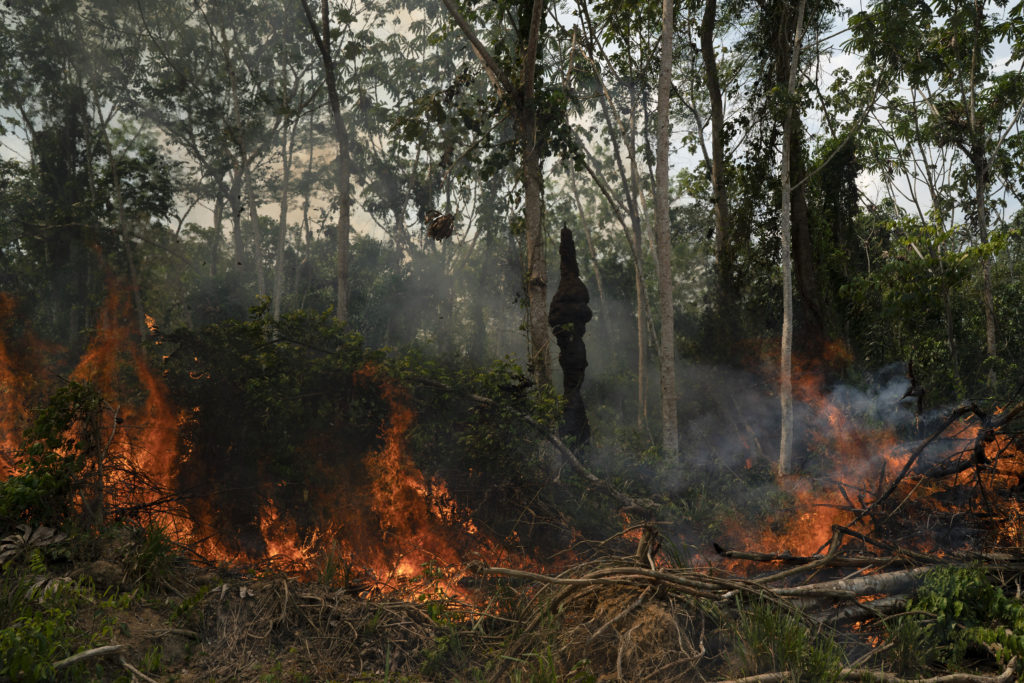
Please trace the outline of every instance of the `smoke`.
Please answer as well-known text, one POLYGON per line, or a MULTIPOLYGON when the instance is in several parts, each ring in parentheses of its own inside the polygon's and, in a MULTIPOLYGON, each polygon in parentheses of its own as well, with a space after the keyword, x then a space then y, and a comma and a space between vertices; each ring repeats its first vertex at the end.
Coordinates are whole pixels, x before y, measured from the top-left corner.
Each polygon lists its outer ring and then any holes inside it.
MULTIPOLYGON (((672 496, 702 482, 723 477, 746 480, 769 479, 778 458, 780 411, 778 393, 771 374, 718 366, 683 364, 677 369, 681 447, 678 456, 644 460, 640 453, 625 453, 609 439, 608 429, 599 430, 597 445, 588 455, 593 465, 606 473, 621 473, 627 466, 631 477, 638 478, 652 491, 672 496)), ((893 364, 862 378, 857 384, 836 381, 830 384, 810 372, 797 378, 795 409, 797 464, 803 472, 827 478, 857 478, 881 468, 885 455, 909 450, 945 414, 940 408, 917 416, 915 399, 904 397, 910 384, 902 364, 893 364)), ((656 419, 659 408, 654 395, 647 425, 655 438, 661 429, 656 419)), ((657 369, 650 368, 651 394, 657 391, 657 369)), ((619 377, 619 391, 624 393, 631 387, 619 377)), ((592 399, 595 387, 584 385, 585 396, 592 399)), ((945 452, 941 443, 928 451, 945 452)), ((635 393, 620 398, 624 401, 635 400, 635 393)), ((601 375, 595 380, 603 388, 601 375)), ((598 418, 599 427, 608 425, 598 418)))

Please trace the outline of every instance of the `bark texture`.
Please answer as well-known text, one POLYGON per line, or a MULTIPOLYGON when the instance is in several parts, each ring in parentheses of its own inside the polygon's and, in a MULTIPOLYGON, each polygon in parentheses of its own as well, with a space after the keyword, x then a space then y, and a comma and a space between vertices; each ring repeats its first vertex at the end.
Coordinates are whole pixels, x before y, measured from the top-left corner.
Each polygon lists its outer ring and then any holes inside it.
POLYGON ((592 312, 589 306, 590 292, 581 280, 572 231, 563 227, 560 237, 560 281, 551 303, 548 320, 556 339, 560 351, 558 360, 563 371, 563 395, 567 401, 558 435, 565 441, 568 437, 577 448, 588 442, 590 437, 590 428, 581 392, 587 365, 586 347, 583 339, 586 323, 592 319, 592 312))
POLYGON ((669 142, 670 124, 669 115, 672 57, 672 42, 674 25, 672 0, 662 0, 662 17, 661 58, 658 87, 655 211, 655 247, 656 251, 661 342, 659 346, 660 384, 662 428, 662 447, 667 456, 678 453, 678 435, 676 381, 674 355, 675 345, 673 291, 673 278, 671 262, 669 199, 669 142))
POLYGON ((794 433, 792 374, 793 308, 793 274, 791 252, 792 236, 791 213, 792 205, 790 167, 795 119, 793 112, 799 66, 799 57, 806 0, 801 0, 797 13, 788 80, 787 95, 790 100, 786 107, 783 126, 782 155, 780 170, 781 196, 780 227, 782 243, 783 297, 783 319, 780 358, 780 400, 781 416, 779 474, 784 475, 792 471, 794 433))

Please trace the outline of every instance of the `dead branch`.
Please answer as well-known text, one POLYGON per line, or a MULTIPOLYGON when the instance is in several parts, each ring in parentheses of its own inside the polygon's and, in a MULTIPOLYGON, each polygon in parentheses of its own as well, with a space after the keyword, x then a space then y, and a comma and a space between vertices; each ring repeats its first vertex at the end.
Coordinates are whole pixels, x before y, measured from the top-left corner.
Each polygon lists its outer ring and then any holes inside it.
POLYGON ((156 680, 144 674, 139 670, 133 666, 122 656, 119 659, 122 666, 132 674, 133 678, 137 677, 142 680, 148 683, 157 683, 156 680))
POLYGON ((849 579, 842 579, 793 587, 772 589, 773 593, 781 597, 804 597, 824 595, 831 597, 845 596, 851 598, 876 594, 885 594, 889 595, 906 593, 918 585, 926 574, 934 569, 934 565, 892 572, 865 575, 849 579))
POLYGON ((860 603, 853 604, 842 608, 835 609, 820 618, 825 621, 835 622, 876 617, 895 613, 905 609, 907 601, 907 595, 895 595, 860 603))
POLYGON ((879 496, 869 505, 857 514, 850 526, 854 526, 870 513, 892 494, 910 471, 914 464, 926 448, 936 439, 943 434, 948 427, 965 414, 972 412, 976 413, 980 412, 974 405, 959 407, 952 412, 937 430, 917 447, 913 451, 900 472, 884 493, 879 496))
POLYGON ((905 679, 889 673, 865 669, 846 668, 841 671, 840 677, 845 680, 869 681, 881 683, 1008 683, 1014 679, 1018 663, 1018 657, 1013 657, 1003 672, 995 675, 973 674, 959 672, 920 679, 905 679))
POLYGON ((122 653, 127 649, 125 645, 106 645, 77 653, 66 658, 53 663, 52 666, 55 670, 60 670, 89 659, 122 653))
MULTIPOLYGON (((867 669, 843 668, 838 676, 843 680, 870 681, 880 683, 1008 683, 1014 678, 1018 661, 1014 656, 1001 674, 993 675, 958 673, 946 674, 928 678, 905 679, 890 673, 867 669)), ((790 680, 793 675, 790 671, 759 674, 736 679, 725 680, 719 683, 774 683, 790 680)))
POLYGON ((721 683, 776 683, 791 680, 792 676, 791 672, 787 671, 781 672, 773 672, 748 676, 736 679, 730 679, 719 682, 721 683))

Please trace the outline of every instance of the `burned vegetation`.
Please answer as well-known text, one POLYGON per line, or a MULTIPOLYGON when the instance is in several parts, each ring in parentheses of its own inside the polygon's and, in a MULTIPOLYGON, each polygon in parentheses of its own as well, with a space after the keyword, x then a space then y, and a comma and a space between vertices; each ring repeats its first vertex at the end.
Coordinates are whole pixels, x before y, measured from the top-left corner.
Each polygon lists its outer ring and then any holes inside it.
MULTIPOLYGON (((566 444, 560 401, 507 366, 471 372, 377 352, 326 316, 293 315, 274 322, 257 309, 249 321, 223 323, 196 334, 151 332, 149 355, 137 353, 127 324, 113 309, 63 385, 32 418, 25 438, 3 452, 10 471, 0 487, 0 513, 8 531, 0 543, 9 614, 0 631, 9 679, 131 676, 196 680, 302 675, 318 680, 404 676, 427 680, 603 677, 621 680, 928 680, 1015 681, 1024 652, 1024 612, 1014 588, 1021 579, 1024 476, 1024 405, 987 410, 974 403, 918 419, 910 409, 900 430, 843 419, 824 384, 810 383, 801 391, 811 419, 803 474, 777 481, 764 461, 717 465, 670 488, 615 479, 626 472, 566 444), (47 641, 25 641, 26 628, 52 629, 61 628, 47 641)), ((32 400, 30 379, 13 373, 7 411, 32 400)), ((749 416, 732 415, 742 431, 749 416)))

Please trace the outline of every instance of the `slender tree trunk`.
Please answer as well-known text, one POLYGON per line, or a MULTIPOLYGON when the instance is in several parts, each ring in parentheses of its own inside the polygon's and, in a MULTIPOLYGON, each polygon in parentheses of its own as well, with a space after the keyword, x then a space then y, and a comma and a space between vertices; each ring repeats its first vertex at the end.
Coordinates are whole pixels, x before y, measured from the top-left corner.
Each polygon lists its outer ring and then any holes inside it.
POLYGON ((661 60, 658 87, 655 213, 655 242, 658 267, 659 313, 661 320, 661 341, 659 350, 661 389, 662 447, 666 455, 672 456, 678 452, 677 398, 676 394, 673 283, 671 260, 669 176, 669 142, 670 128, 669 111, 671 86, 672 44, 674 25, 672 0, 663 0, 662 13, 661 60))
POLYGON ((522 150, 525 197, 526 266, 527 274, 528 324, 530 367, 535 381, 539 384, 550 384, 549 329, 547 323, 547 272, 543 218, 543 183, 540 160, 535 146, 536 132, 535 112, 531 101, 529 111, 520 127, 520 142, 522 150))
POLYGON ((612 338, 608 318, 608 307, 603 284, 603 280, 597 260, 597 256, 593 241, 588 219, 580 195, 575 171, 570 167, 567 172, 570 183, 570 187, 578 215, 580 219, 579 223, 584 235, 590 264, 592 269, 600 303, 601 314, 599 318, 601 322, 602 331, 608 341, 612 338))
POLYGON ((534 381, 539 385, 551 384, 550 365, 549 332, 547 321, 547 273, 543 216, 543 180, 540 155, 537 148, 538 130, 535 91, 536 71, 546 4, 545 0, 533 0, 530 17, 525 36, 521 24, 517 54, 521 71, 513 80, 476 36, 475 31, 452 0, 441 0, 449 13, 472 46, 474 52, 483 65, 494 86, 512 101, 512 112, 516 121, 524 187, 524 222, 526 241, 526 264, 527 324, 529 364, 534 381))
POLYGON ((245 259, 245 252, 241 221, 242 207, 241 196, 242 174, 238 167, 232 169, 232 180, 229 192, 228 201, 232 211, 232 239, 233 255, 236 267, 244 266, 245 259))
POLYGON ((791 236, 791 190, 790 163, 792 151, 792 133, 794 126, 794 111, 803 23, 806 0, 801 0, 798 7, 788 79, 786 105, 783 126, 782 155, 780 170, 781 180, 781 195, 780 227, 782 242, 783 298, 783 318, 780 360, 780 397, 781 417, 779 474, 784 475, 792 471, 794 431, 792 374, 793 292, 792 281, 791 236))
POLYGON ((122 189, 116 161, 111 164, 113 178, 114 194, 118 219, 118 223, 124 247, 128 268, 130 285, 132 290, 133 300, 140 339, 146 338, 147 329, 141 296, 141 291, 132 251, 131 238, 124 209, 122 189))
MULTIPOLYGON (((795 272, 797 288, 807 315, 802 329, 801 338, 804 344, 802 350, 812 357, 819 357, 824 349, 825 342, 827 337, 824 310, 818 285, 810 228, 810 215, 805 191, 807 184, 802 182, 791 194, 793 263, 795 272)), ((794 112, 791 133, 791 162, 790 179, 806 177, 807 173, 803 158, 799 116, 794 112)))
POLYGON ((338 147, 338 153, 335 163, 335 179, 339 200, 339 216, 337 226, 336 278, 337 288, 336 318, 343 323, 347 321, 348 313, 349 248, 351 228, 351 177, 350 140, 341 112, 337 77, 330 44, 330 24, 328 0, 321 0, 320 13, 321 26, 318 25, 307 0, 301 0, 310 30, 319 50, 324 68, 329 104, 332 116, 334 136, 338 147))
MULTIPOLYGON (((639 211, 638 202, 641 197, 638 166, 636 162, 635 135, 635 116, 630 116, 631 127, 627 130, 616 115, 609 101, 610 97, 598 72, 598 77, 606 96, 599 99, 608 128, 613 156, 622 185, 626 189, 625 197, 632 233, 627 235, 633 258, 634 282, 636 297, 637 353, 637 429, 644 429, 647 419, 647 380, 646 376, 647 330, 650 315, 647 310, 642 263, 642 223, 639 211), (622 133, 627 137, 626 147, 630 162, 630 172, 627 173, 620 150, 622 133)), ((584 15, 593 40, 593 27, 589 20, 589 14, 584 15)), ((586 3, 580 3, 580 10, 586 14, 586 3)), ((596 64, 596 59, 591 51, 590 57, 596 64)), ((598 283, 600 295, 600 280, 598 283)))
MULTIPOLYGON (((313 162, 315 153, 314 136, 314 118, 311 110, 307 142, 309 152, 307 160, 306 177, 303 183, 303 192, 301 234, 299 238, 300 256, 296 261, 293 290, 297 293, 301 292, 303 272, 311 251, 312 238, 309 217, 309 211, 311 203, 313 162)), ((304 297, 300 297, 300 302, 304 302, 304 297)))
POLYGON ((647 402, 647 391, 648 381, 647 374, 648 334, 654 335, 648 303, 643 267, 643 228, 640 212, 640 204, 644 197, 640 187, 640 176, 635 141, 637 132, 635 112, 637 105, 633 89, 630 93, 632 104, 629 120, 629 133, 626 137, 630 164, 629 193, 630 200, 628 204, 632 231, 632 253, 634 264, 634 283, 637 305, 637 429, 647 428, 648 407, 647 402))
MULTIPOLYGON (((989 243, 987 195, 988 195, 988 164, 983 149, 973 149, 976 184, 976 195, 975 199, 979 239, 983 246, 989 243)), ((982 261, 982 292, 985 321, 986 345, 986 355, 989 360, 996 359, 998 355, 994 301, 991 278, 991 257, 986 252, 982 261)), ((995 367, 990 367, 987 379, 990 391, 995 388, 996 378, 995 367)))
POLYGON ((223 223, 223 215, 225 203, 225 198, 223 194, 218 192, 214 205, 213 216, 213 234, 211 240, 210 249, 209 266, 208 273, 210 278, 215 278, 217 274, 217 269, 220 245, 222 237, 223 223))
POLYGON ((547 318, 547 270, 543 216, 543 180, 540 156, 537 147, 538 136, 537 109, 535 95, 536 68, 545 6, 545 0, 534 0, 525 48, 521 56, 522 72, 522 103, 517 116, 519 127, 525 200, 524 215, 527 257, 527 291, 529 315, 528 319, 530 363, 536 383, 540 385, 550 384, 551 380, 549 340, 550 336, 547 318))
POLYGON ((258 208, 252 177, 251 169, 248 158, 243 149, 243 170, 249 217, 249 228, 252 256, 251 261, 256 273, 257 289, 259 296, 266 296, 266 279, 263 264, 263 253, 258 208))
POLYGON ((280 319, 281 309, 281 301, 284 289, 285 259, 285 252, 287 241, 287 225, 290 175, 292 157, 287 126, 284 126, 281 153, 283 170, 281 191, 279 220, 275 250, 275 263, 272 302, 272 316, 275 321, 280 319))
POLYGON ((714 41, 717 5, 716 0, 707 0, 700 29, 700 43, 710 104, 711 142, 711 179, 715 226, 715 251, 719 292, 722 298, 723 311, 729 310, 735 298, 735 289, 732 277, 733 264, 728 190, 725 184, 724 111, 714 41))

